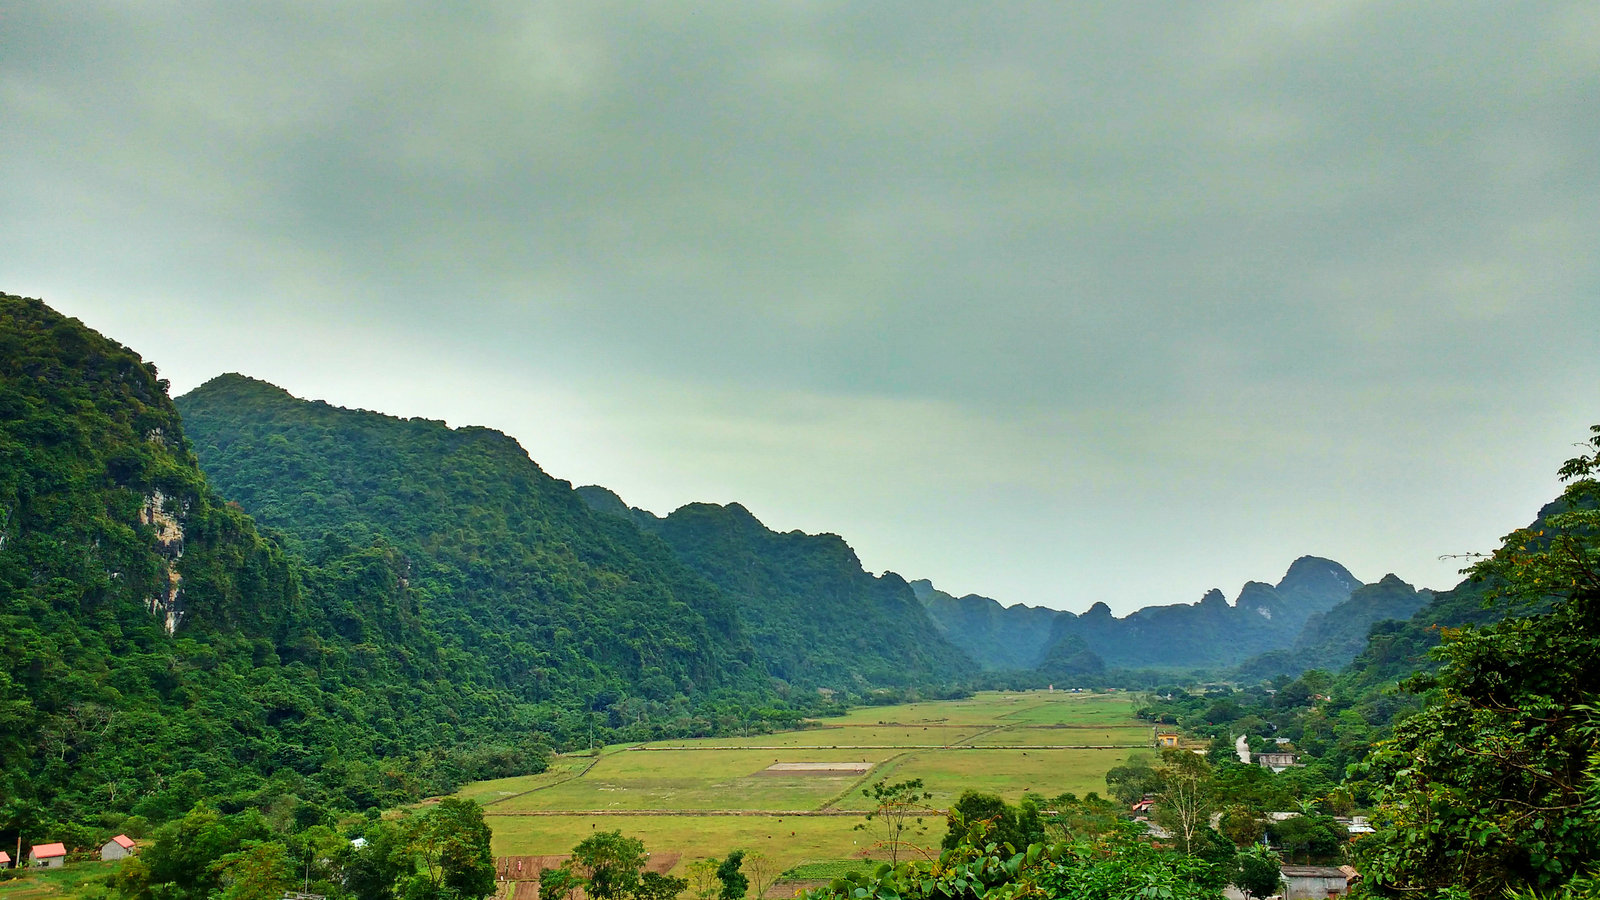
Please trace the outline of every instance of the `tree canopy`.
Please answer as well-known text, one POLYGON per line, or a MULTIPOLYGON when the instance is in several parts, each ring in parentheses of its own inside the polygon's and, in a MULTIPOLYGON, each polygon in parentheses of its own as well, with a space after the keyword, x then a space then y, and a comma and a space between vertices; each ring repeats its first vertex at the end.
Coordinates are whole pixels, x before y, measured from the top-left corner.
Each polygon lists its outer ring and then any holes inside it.
POLYGON ((1382 785, 1379 831, 1358 843, 1367 890, 1381 896, 1412 896, 1421 891, 1453 892, 1468 897, 1496 897, 1514 889, 1559 890, 1591 874, 1600 859, 1600 570, 1600 426, 1596 426, 1583 454, 1567 462, 1559 473, 1568 483, 1557 511, 1547 516, 1543 527, 1512 532, 1495 552, 1469 570, 1491 601, 1514 613, 1491 625, 1447 630, 1437 653, 1443 664, 1436 675, 1416 677, 1413 687, 1430 689, 1433 700, 1422 712, 1402 722, 1366 763, 1365 775, 1382 785))

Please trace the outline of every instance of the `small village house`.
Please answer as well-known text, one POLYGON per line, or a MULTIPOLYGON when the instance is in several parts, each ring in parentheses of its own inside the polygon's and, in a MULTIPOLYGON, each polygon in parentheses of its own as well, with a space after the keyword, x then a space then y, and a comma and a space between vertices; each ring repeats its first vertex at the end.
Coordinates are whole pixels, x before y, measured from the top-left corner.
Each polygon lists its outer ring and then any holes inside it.
POLYGON ((1282 896, 1284 900, 1321 900, 1346 895, 1349 884, 1349 876, 1340 868, 1325 866, 1282 866, 1280 870, 1281 880, 1284 886, 1282 896))
POLYGON ((1287 768, 1303 765, 1298 760, 1298 754, 1293 752, 1278 751, 1253 754, 1255 762, 1261 767, 1270 769, 1275 772, 1280 772, 1287 768))
POLYGON ((0 868, 10 867, 12 862, 10 855, 4 851, 0 851, 0 868))
POLYGON ((1157 746, 1161 748, 1177 748, 1179 745, 1179 735, 1176 733, 1159 733, 1157 736, 1157 746))
POLYGON ((135 843, 125 835, 119 834, 102 846, 100 852, 101 860, 115 860, 124 858, 131 855, 135 852, 135 843))
POLYGON ((66 857, 66 849, 64 844, 58 842, 33 846, 30 851, 29 857, 31 865, 42 868, 58 868, 64 866, 66 857))

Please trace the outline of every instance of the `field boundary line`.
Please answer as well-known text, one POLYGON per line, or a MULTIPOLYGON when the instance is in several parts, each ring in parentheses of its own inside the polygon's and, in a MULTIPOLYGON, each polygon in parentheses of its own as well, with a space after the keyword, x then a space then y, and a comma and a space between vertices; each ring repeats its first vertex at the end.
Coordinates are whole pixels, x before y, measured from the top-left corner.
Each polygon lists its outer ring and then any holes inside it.
MULTIPOLYGON (((915 755, 915 751, 906 751, 894 755, 877 764, 870 770, 845 789, 816 808, 820 812, 827 812, 870 780, 885 780, 906 757, 915 755)), ((854 811, 846 814, 864 815, 864 811, 854 811)))
POLYGON ((980 731, 961 740, 949 745, 949 749, 962 749, 963 745, 972 746, 970 742, 982 737, 997 732, 1009 726, 1001 724, 980 731))
POLYGON ((765 817, 779 818, 790 817, 862 817, 866 811, 837 809, 791 810, 691 809, 598 809, 594 810, 528 810, 485 812, 485 817, 601 817, 610 816, 633 817, 765 817))
POLYGON ((661 752, 665 751, 686 752, 727 751, 806 751, 843 749, 854 750, 956 750, 1103 749, 1129 749, 1147 747, 1148 743, 1128 744, 1009 744, 975 745, 965 743, 1001 729, 997 728, 968 737, 965 741, 953 744, 912 744, 764 746, 759 745, 707 747, 627 747, 618 752, 661 752))
POLYGON ((491 806, 539 791, 551 788, 582 778, 602 760, 606 754, 602 752, 594 757, 588 764, 575 774, 543 785, 539 785, 523 791, 480 804, 486 810, 491 806))

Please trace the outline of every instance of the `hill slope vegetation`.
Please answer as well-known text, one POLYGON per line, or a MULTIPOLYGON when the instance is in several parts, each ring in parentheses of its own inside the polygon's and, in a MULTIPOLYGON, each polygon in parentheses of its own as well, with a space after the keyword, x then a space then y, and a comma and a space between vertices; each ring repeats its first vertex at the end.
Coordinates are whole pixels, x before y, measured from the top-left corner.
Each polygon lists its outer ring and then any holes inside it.
POLYGON ((915 687, 945 689, 975 674, 976 665, 941 634, 916 598, 911 586, 892 572, 877 577, 865 571, 853 550, 839 535, 772 532, 740 504, 689 503, 663 518, 641 509, 631 509, 609 489, 588 485, 577 490, 595 511, 624 518, 665 540, 677 557, 732 598, 758 655, 773 676, 792 686, 861 693, 878 689, 915 687))
POLYGON ((132 813, 157 821, 182 813, 203 796, 233 808, 274 802, 283 813, 318 818, 324 808, 390 804, 485 774, 538 770, 543 764, 535 709, 476 677, 461 655, 418 624, 427 616, 405 582, 404 561, 380 547, 363 548, 318 566, 305 565, 214 491, 199 470, 164 381, 132 351, 33 300, 0 294, 0 794, 8 798, 0 830, 132 813))
POLYGON ((766 677, 740 627, 735 607, 724 595, 676 560, 667 548, 629 523, 592 513, 567 483, 546 475, 511 437, 483 427, 450 428, 437 421, 399 418, 300 400, 265 382, 227 374, 177 399, 202 466, 221 490, 264 524, 283 531, 290 545, 315 561, 345 555, 354 549, 396 552, 405 560, 405 580, 430 630, 494 684, 558 717, 576 711, 601 713, 601 725, 687 724, 691 706, 714 696, 757 706, 770 695, 766 677))

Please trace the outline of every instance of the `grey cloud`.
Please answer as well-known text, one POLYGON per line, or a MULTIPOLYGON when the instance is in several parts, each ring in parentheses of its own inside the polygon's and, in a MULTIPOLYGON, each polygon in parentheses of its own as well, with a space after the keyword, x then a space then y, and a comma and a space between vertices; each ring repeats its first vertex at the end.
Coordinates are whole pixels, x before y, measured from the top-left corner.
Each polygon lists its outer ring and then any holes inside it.
MULTIPOLYGON (((468 10, 380 2, 315 6, 43 4, 9 12, 0 45, 0 210, 0 288, 60 295, 161 339, 190 327, 177 370, 231 367, 204 346, 240 344, 232 322, 250 321, 292 354, 294 331, 319 330, 395 348, 419 348, 462 381, 488 359, 508 380, 559 381, 603 411, 571 427, 623 442, 646 416, 608 401, 638 391, 739 446, 764 447, 787 423, 758 411, 800 395, 935 427, 1017 428, 1014 453, 933 454, 947 482, 904 481, 895 497, 941 488, 954 498, 928 512, 1027 542, 1048 516, 977 496, 997 468, 1048 486, 1060 466, 1082 467, 1080 486, 1041 489, 1062 516, 1111 515, 1096 502, 1171 515, 1161 540, 1180 544, 1221 517, 1242 548, 1228 575, 1266 578, 1278 555, 1325 550, 1249 534, 1266 508, 1288 505, 1317 476, 1351 483, 1292 539, 1344 533, 1370 566, 1400 568, 1433 548, 1388 549, 1369 520, 1379 503, 1441 504, 1442 489, 1397 494, 1381 471, 1418 466, 1406 446, 1439 435, 1439 469, 1501 476, 1547 434, 1571 435, 1596 414, 1562 386, 1594 383, 1600 195, 1600 21, 1586 4, 1017 4, 998 10, 959 4, 487 4, 468 10), (180 311, 160 329, 114 307, 158 298, 180 311), (1459 452, 1490 410, 1520 434, 1459 452), (1159 468, 1174 465, 1187 481, 1164 501, 1159 468), (1122 487, 1087 500, 1082 479, 1122 487)), ((960 555, 927 529, 851 510, 850 466, 875 467, 894 429, 868 430, 854 414, 819 420, 824 445, 855 436, 836 495, 804 520, 885 550, 870 559, 902 569, 960 555)), ((960 587, 1041 599, 1066 578, 1059 554, 962 563, 960 587)), ((686 430, 660 426, 684 469, 639 480, 646 496, 673 497, 707 462, 686 430)), ((779 517, 804 505, 777 470, 755 466, 733 490, 768 499, 779 517)), ((1549 488, 1548 469, 1515 481, 1518 513, 1549 488)), ((1483 541, 1516 520, 1454 530, 1440 540, 1483 541)), ((1159 572, 1160 585, 1187 584, 1196 550, 1159 572)), ((1071 577, 1109 586, 1117 579, 1078 562, 1071 577)), ((1486 500, 1455 519, 1505 515, 1486 500)))

